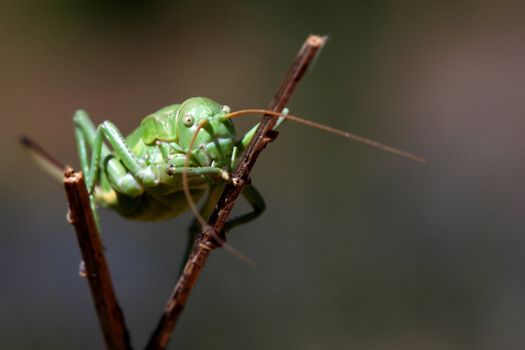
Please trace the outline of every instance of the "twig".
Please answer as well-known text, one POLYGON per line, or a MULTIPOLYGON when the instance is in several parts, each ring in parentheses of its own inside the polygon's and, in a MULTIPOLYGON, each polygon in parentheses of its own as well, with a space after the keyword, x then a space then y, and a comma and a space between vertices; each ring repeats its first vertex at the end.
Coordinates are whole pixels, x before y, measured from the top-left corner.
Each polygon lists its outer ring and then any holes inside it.
POLYGON ((123 314, 117 300, 113 287, 110 272, 103 251, 103 247, 92 212, 90 208, 89 197, 82 174, 67 166, 64 175, 64 184, 67 195, 69 206, 68 221, 74 225, 85 268, 85 270, 105 340, 107 349, 131 349, 130 339, 125 324, 123 314))
MULTIPOLYGON (((261 152, 269 142, 275 140, 277 134, 273 129, 276 122, 276 118, 265 116, 259 126, 255 135, 239 163, 234 173, 235 184, 228 184, 225 189, 209 222, 208 226, 204 227, 201 234, 198 238, 192 252, 174 289, 165 306, 163 314, 146 348, 152 350, 165 349, 168 343, 191 292, 206 263, 210 252, 222 244, 216 240, 217 234, 222 232, 226 222, 233 208, 237 198, 242 191, 245 184, 249 182, 249 174, 261 152)), ((299 52, 289 72, 276 95, 270 103, 269 110, 281 112, 288 102, 297 85, 310 64, 326 41, 326 37, 321 37, 311 34, 306 40, 299 52)))

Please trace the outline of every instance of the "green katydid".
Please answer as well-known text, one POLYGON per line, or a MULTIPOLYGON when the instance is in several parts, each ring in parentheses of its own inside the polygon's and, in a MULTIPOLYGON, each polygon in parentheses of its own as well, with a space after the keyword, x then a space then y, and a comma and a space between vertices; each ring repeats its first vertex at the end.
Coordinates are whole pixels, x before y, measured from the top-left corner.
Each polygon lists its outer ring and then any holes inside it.
MULTIPOLYGON (((231 174, 244 150, 254 136, 257 125, 250 130, 240 139, 236 139, 234 127, 231 119, 249 114, 263 114, 279 118, 276 127, 288 119, 370 145, 418 161, 426 161, 422 157, 358 136, 291 115, 260 109, 251 109, 231 112, 229 107, 204 97, 193 97, 183 102, 165 107, 144 118, 139 127, 126 137, 121 134, 115 125, 108 121, 103 122, 96 129, 85 111, 79 110, 74 115, 75 132, 81 167, 86 179, 86 185, 90 195, 92 209, 96 218, 96 205, 111 208, 127 218, 139 220, 162 220, 177 216, 188 209, 193 209, 195 220, 190 231, 194 235, 199 224, 205 224, 212 212, 227 182, 232 181, 231 174), (206 194, 206 198, 200 211, 196 209, 193 201, 198 200, 206 194)), ((251 183, 244 188, 243 195, 254 210, 230 221, 226 229, 252 220, 259 216, 265 208, 264 199, 251 183)), ((42 161, 55 169, 60 167, 58 162, 52 160, 40 147, 24 137, 23 143, 42 161)))

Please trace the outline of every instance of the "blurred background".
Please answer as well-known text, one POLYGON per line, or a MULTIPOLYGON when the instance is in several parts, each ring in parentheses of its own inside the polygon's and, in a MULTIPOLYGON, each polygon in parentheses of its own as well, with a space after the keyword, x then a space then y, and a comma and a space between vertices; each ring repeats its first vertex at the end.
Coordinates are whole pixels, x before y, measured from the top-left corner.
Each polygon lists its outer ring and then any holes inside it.
MULTIPOLYGON (((329 34, 330 40, 288 104, 293 113, 429 157, 429 164, 421 164, 289 122, 281 128, 281 137, 264 152, 251 177, 266 199, 268 208, 261 219, 232 231, 229 242, 260 264, 255 270, 223 251, 214 252, 192 296, 171 343, 171 349, 333 349, 522 349, 525 345, 525 239, 524 140, 525 42, 524 4, 518 1, 321 1, 162 1, 18 1, 0 0, 1 197, 0 208, 0 347, 4 349, 100 349, 104 345, 87 284, 78 274, 79 254, 72 226, 67 225, 65 196, 62 187, 51 182, 17 143, 20 134, 30 135, 59 159, 78 167, 71 116, 79 106, 89 111, 96 123, 110 118, 126 134, 135 128, 143 117, 161 107, 194 96, 208 96, 235 109, 267 106, 308 33, 329 34)), ((136 348, 142 348, 155 325, 176 278, 191 215, 160 223, 128 222, 112 212, 101 210, 103 235, 116 289, 136 348)), ((240 135, 257 121, 256 117, 237 121, 240 135)), ((241 200, 236 208, 237 214, 249 208, 241 200)))

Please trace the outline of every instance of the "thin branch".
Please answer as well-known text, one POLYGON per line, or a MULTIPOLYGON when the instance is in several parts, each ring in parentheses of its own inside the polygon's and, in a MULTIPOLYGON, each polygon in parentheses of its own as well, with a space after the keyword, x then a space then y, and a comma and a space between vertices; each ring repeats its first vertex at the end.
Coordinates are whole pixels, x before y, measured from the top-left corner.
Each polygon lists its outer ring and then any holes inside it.
POLYGON ((86 277, 88 280, 100 323, 105 339, 107 349, 123 350, 131 349, 130 338, 125 325, 123 314, 116 298, 108 265, 104 255, 102 244, 95 220, 92 213, 89 198, 81 172, 76 172, 67 166, 64 175, 64 184, 67 195, 69 207, 68 219, 70 223, 74 225, 85 268, 86 277))
MULTIPOLYGON (((146 348, 152 350, 165 349, 168 343, 191 292, 207 261, 209 254, 212 250, 221 246, 221 241, 226 238, 217 239, 217 234, 222 232, 226 222, 234 206, 236 200, 249 180, 249 174, 262 150, 277 137, 277 132, 273 131, 276 122, 276 118, 265 116, 259 126, 255 135, 239 163, 233 175, 235 184, 228 184, 225 189, 209 222, 208 226, 204 227, 201 234, 198 238, 192 252, 174 289, 165 306, 163 314, 146 348)), ((271 102, 269 108, 274 111, 280 112, 284 109, 300 80, 313 60, 325 43, 327 38, 314 35, 309 35, 296 57, 288 74, 285 78, 279 90, 271 102)))

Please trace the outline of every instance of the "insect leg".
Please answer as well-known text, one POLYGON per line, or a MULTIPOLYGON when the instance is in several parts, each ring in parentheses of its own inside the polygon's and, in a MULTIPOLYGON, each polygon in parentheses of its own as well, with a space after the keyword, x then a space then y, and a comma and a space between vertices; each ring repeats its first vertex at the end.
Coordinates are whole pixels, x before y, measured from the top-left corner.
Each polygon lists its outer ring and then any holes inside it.
MULTIPOLYGON (((232 157, 231 167, 234 168, 240 155, 242 154, 251 141, 254 136, 259 125, 258 123, 248 131, 243 137, 243 138, 236 142, 233 150, 232 157)), ((279 117, 276 124, 272 130, 276 130, 286 119, 279 117)), ((285 115, 289 112, 287 108, 285 108, 282 113, 285 115)))
POLYGON ((176 175, 181 174, 185 172, 189 175, 209 175, 227 180, 229 179, 229 175, 227 171, 217 167, 189 167, 191 168, 178 167, 173 164, 168 167, 167 172, 170 175, 176 175))
MULTIPOLYGON (((96 136, 96 130, 87 113, 82 110, 77 110, 74 115, 75 131, 76 141, 82 170, 86 179, 86 183, 88 183, 89 169, 90 169, 88 155, 88 148, 93 149, 96 136)), ((100 182, 100 186, 106 191, 110 191, 110 186, 106 177, 103 173, 98 176, 100 182)), ((102 145, 101 156, 103 159, 108 156, 110 152, 106 145, 102 145)), ((96 184, 96 179, 89 180, 92 184, 96 184)))
MULTIPOLYGON (((86 178, 86 185, 90 193, 93 195, 95 186, 98 181, 103 193, 111 193, 112 188, 131 197, 135 197, 143 192, 142 186, 134 177, 126 167, 119 160, 112 156, 110 150, 103 142, 103 137, 106 137, 115 151, 115 154, 120 158, 120 148, 116 144, 111 142, 113 138, 105 136, 106 125, 111 123, 105 122, 96 129, 90 119, 86 112, 80 110, 75 113, 74 120, 76 128, 77 143, 79 150, 79 154, 82 168, 86 178), (90 165, 87 155, 87 150, 88 146, 91 150, 91 154, 90 165), (101 166, 105 171, 100 171, 101 166)), ((122 136, 120 136, 121 143, 124 143, 122 136)), ((117 134, 120 134, 112 124, 114 130, 115 129, 117 134)), ((123 146, 127 151, 127 146, 123 146)))
POLYGON ((125 194, 131 197, 135 197, 143 193, 144 189, 142 185, 142 177, 140 172, 144 169, 138 162, 136 158, 129 149, 122 135, 115 125, 107 120, 98 126, 93 147, 92 165, 90 169, 90 173, 96 173, 97 169, 100 165, 100 157, 98 160, 94 158, 100 155, 100 149, 103 145, 104 138, 113 149, 113 154, 119 159, 111 158, 104 161, 106 168, 106 172, 112 185, 120 192, 125 194))
MULTIPOLYGON (((266 205, 262 196, 253 185, 249 184, 244 187, 242 194, 253 208, 252 212, 240 216, 229 221, 225 225, 225 230, 229 230, 236 226, 250 222, 260 216, 265 209, 266 205)), ((259 125, 259 122, 251 129, 235 144, 232 155, 231 164, 232 168, 234 168, 241 154, 252 140, 259 125)), ((276 124, 272 130, 276 130, 285 120, 285 118, 279 117, 276 124)), ((287 115, 289 111, 286 107, 282 112, 283 115, 287 115)))
POLYGON ((232 229, 233 227, 250 222, 260 216, 266 207, 263 197, 253 185, 249 184, 244 187, 242 194, 252 207, 254 211, 242 215, 229 221, 225 225, 225 230, 227 231, 232 229))
MULTIPOLYGON (((95 185, 98 180, 94 177, 99 177, 99 172, 89 171, 91 170, 88 157, 88 147, 93 149, 94 140, 96 135, 96 131, 87 113, 81 109, 75 112, 74 118, 76 142, 82 171, 86 180, 86 186, 89 192, 90 206, 98 228, 100 229, 98 214, 96 208, 96 202, 95 195, 93 191, 95 185)), ((101 176, 101 186, 107 190, 110 190, 110 187, 105 176, 101 176)), ((109 154, 109 150, 105 146, 99 151, 105 154, 109 154)))
POLYGON ((87 174, 89 170, 88 149, 87 150, 86 140, 83 133, 79 128, 75 128, 75 135, 77 147, 79 154, 80 163, 83 174, 87 174))

